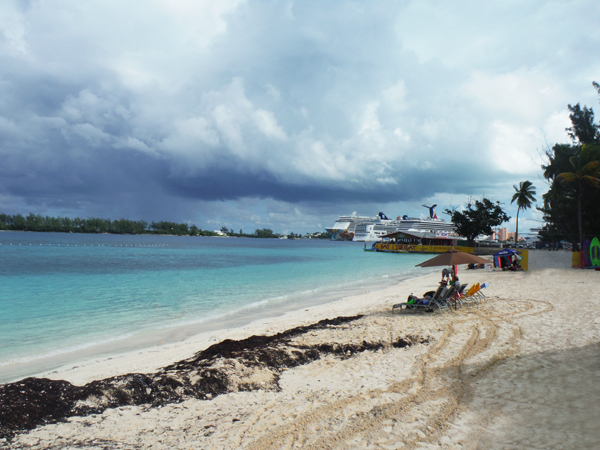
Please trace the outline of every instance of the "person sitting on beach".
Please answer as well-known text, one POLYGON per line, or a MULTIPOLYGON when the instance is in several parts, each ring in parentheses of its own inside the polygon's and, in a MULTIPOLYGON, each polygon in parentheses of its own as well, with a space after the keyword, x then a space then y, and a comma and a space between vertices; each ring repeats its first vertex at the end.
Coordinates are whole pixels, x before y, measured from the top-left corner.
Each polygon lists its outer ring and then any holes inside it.
POLYGON ((449 282, 449 285, 458 284, 459 280, 458 276, 455 274, 453 274, 449 282))
POLYGON ((522 268, 521 267, 519 264, 517 259, 515 258, 512 264, 508 269, 509 270, 513 271, 517 271, 522 268))
POLYGON ((445 297, 448 291, 451 287, 451 286, 459 281, 458 276, 454 274, 450 277, 450 273, 451 273, 448 269, 444 269, 443 273, 444 275, 444 271, 447 271, 448 281, 444 280, 444 276, 441 282, 440 283, 440 287, 444 287, 443 288, 441 292, 440 297, 445 297))

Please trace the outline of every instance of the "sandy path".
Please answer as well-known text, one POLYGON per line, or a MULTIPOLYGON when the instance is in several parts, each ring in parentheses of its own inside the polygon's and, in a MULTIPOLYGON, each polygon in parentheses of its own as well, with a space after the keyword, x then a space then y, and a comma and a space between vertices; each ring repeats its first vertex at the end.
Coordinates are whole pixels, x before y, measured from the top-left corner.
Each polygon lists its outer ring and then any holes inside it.
POLYGON ((41 427, 0 446, 16 448, 45 448, 260 449, 329 448, 352 449, 424 448, 429 449, 600 448, 598 425, 600 389, 600 274, 591 271, 547 270, 530 273, 473 273, 473 281, 489 280, 488 299, 481 307, 465 308, 453 314, 390 314, 391 305, 437 281, 437 275, 407 282, 393 289, 348 300, 345 305, 327 305, 316 314, 321 318, 343 311, 345 315, 362 312, 368 315, 343 327, 315 331, 299 337, 294 344, 380 342, 389 344, 377 351, 368 351, 342 358, 329 355, 307 365, 284 370, 274 391, 266 378, 264 389, 226 394, 210 400, 190 400, 157 408, 124 406, 93 416, 71 418, 68 422, 41 427), (400 338, 413 339, 415 345, 396 349, 390 344, 400 338))

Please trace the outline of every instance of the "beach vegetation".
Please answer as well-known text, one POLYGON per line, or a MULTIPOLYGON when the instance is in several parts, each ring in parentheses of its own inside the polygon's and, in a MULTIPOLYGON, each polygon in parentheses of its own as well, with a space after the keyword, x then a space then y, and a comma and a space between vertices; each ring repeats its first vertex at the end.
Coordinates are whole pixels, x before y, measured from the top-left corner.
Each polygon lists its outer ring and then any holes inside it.
POLYGON ((579 249, 583 249, 583 232, 582 209, 582 201, 584 190, 587 184, 593 188, 600 188, 600 145, 594 145, 584 144, 581 148, 579 154, 572 156, 569 160, 572 167, 573 171, 560 173, 555 180, 560 183, 572 183, 576 185, 577 197, 577 211, 578 223, 579 249))
POLYGON ((568 105, 570 112, 571 127, 565 128, 569 136, 575 144, 585 144, 592 143, 600 139, 600 126, 594 123, 594 113, 592 108, 581 107, 579 103, 574 106, 568 105))
POLYGON ((502 208, 499 202, 484 197, 480 200, 475 200, 469 199, 466 207, 461 212, 457 209, 446 209, 445 212, 451 216, 451 221, 455 226, 457 234, 467 239, 468 246, 474 246, 475 238, 480 235, 491 235, 494 228, 511 219, 502 208))
MULTIPOLYGON (((151 222, 151 223, 141 220, 89 218, 85 219, 64 217, 54 217, 31 214, 24 216, 20 214, 9 215, 11 214, 0 213, 0 230, 17 231, 52 232, 104 234, 140 234, 194 236, 219 236, 218 232, 200 229, 197 225, 167 221, 151 222)), ((252 234, 244 234, 241 228, 237 234, 233 229, 222 226, 221 231, 229 236, 236 237, 259 238, 278 238, 282 236, 268 228, 258 229, 252 234)), ((325 239, 329 239, 329 234, 321 232, 307 233, 307 237, 325 239)), ((292 232, 288 236, 294 239, 300 239, 305 237, 292 232)))
MULTIPOLYGON (((562 241, 569 241, 574 249, 581 250, 585 237, 600 234, 600 190, 598 186, 600 179, 600 125, 594 123, 594 109, 578 105, 569 106, 572 127, 565 129, 572 139, 572 144, 556 144, 546 151, 547 162, 542 165, 543 175, 549 185, 549 191, 542 196, 544 205, 538 209, 543 213, 545 224, 540 234, 542 241, 549 243, 553 247, 562 241)), ((600 95, 600 85, 594 81, 593 85, 600 95)))
POLYGON ((189 229, 187 224, 178 224, 174 222, 153 222, 149 225, 147 221, 137 220, 119 219, 115 220, 95 218, 80 219, 82 218, 54 217, 30 214, 26 217, 20 214, 13 215, 0 213, 0 230, 47 232, 84 233, 131 234, 142 234, 199 235, 212 236, 216 234, 211 231, 204 231, 194 226, 189 229))
POLYGON ((518 207, 517 211, 516 222, 515 243, 518 243, 518 226, 519 214, 520 210, 525 210, 529 209, 536 200, 534 196, 536 192, 535 188, 531 182, 529 180, 522 182, 521 181, 517 187, 517 185, 513 185, 513 187, 516 191, 511 200, 511 204, 516 201, 518 207))
POLYGON ((276 238, 280 236, 276 234, 270 229, 262 228, 264 229, 256 229, 255 232, 255 236, 261 238, 276 238))

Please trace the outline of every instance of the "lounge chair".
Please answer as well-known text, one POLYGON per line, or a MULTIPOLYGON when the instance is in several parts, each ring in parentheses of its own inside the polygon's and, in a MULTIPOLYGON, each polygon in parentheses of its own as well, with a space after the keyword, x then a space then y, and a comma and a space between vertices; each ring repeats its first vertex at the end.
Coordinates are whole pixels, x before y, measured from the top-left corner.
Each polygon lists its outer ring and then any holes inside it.
POLYGON ((485 282, 480 285, 480 289, 477 293, 477 294, 480 298, 482 302, 483 301, 487 300, 487 298, 483 292, 482 293, 482 289, 489 287, 489 283, 485 282))
POLYGON ((464 283, 465 284, 458 285, 458 286, 454 295, 454 297, 458 305, 462 306, 466 303, 465 299, 465 295, 464 293, 466 288, 468 284, 464 283))
POLYGON ((465 297, 469 297, 471 296, 480 289, 480 284, 478 283, 475 284, 470 287, 465 294, 465 297))
POLYGON ((481 288, 479 283, 475 283, 477 284, 472 285, 465 293, 463 297, 463 302, 467 304, 469 307, 479 303, 480 299, 480 297, 476 295, 477 293, 481 288))
POLYGON ((434 310, 443 309, 443 304, 440 303, 439 300, 446 286, 441 284, 436 291, 429 291, 423 295, 425 296, 420 299, 412 294, 408 297, 407 302, 396 304, 392 306, 392 314, 397 310, 402 311, 407 310, 433 312, 434 310))
POLYGON ((472 287, 473 291, 469 290, 466 295, 470 303, 479 304, 486 300, 486 296, 481 290, 488 287, 490 283, 477 283, 472 287))
POLYGON ((411 294, 409 297, 407 302, 400 303, 398 304, 394 304, 392 308, 392 313, 396 312, 411 311, 419 311, 432 312, 437 309, 437 305, 434 301, 427 297, 422 298, 420 299, 415 296, 411 294))
POLYGON ((456 306, 456 301, 455 294, 457 290, 457 285, 456 284, 445 287, 439 297, 436 301, 439 305, 439 310, 452 310, 452 308, 456 309, 457 305, 456 306))
POLYGON ((423 294, 423 298, 419 299, 412 294, 408 297, 407 302, 396 304, 392 306, 392 314, 397 310, 401 311, 404 310, 424 310, 426 311, 435 309, 439 309, 440 304, 437 301, 446 286, 445 282, 440 284, 436 291, 429 291, 423 294), (430 302, 434 302, 433 306, 430 302))

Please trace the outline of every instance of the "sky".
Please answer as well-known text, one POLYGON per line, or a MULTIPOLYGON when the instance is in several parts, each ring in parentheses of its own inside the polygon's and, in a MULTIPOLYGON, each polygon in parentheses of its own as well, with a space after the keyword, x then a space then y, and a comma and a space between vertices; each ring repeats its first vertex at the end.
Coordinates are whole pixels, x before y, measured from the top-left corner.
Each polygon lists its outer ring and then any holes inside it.
MULTIPOLYGON (((169 0, 3 0, 0 4, 0 213, 184 222, 211 230, 225 227, 250 233, 259 228, 298 233, 321 231, 342 214, 428 216, 422 205, 437 204, 438 217, 448 219, 443 210, 463 207, 470 198, 498 199, 512 219, 506 226, 514 230, 517 205, 510 203, 515 184, 528 179, 535 184, 539 206, 547 186, 540 173, 545 151, 555 143, 568 143, 569 103, 600 107, 592 81, 600 81, 600 3, 596 0, 387 1, 169 0)), ((519 231, 541 225, 538 211, 520 212, 519 231)))

